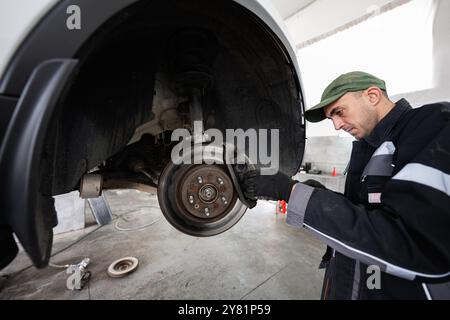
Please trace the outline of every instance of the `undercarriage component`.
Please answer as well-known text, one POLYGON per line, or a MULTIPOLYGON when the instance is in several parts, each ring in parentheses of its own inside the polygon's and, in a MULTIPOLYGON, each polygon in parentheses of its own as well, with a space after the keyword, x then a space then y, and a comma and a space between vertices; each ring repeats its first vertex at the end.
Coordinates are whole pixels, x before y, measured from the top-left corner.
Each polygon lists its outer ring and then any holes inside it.
POLYGON ((144 134, 148 134, 152 136, 157 136, 161 134, 165 131, 172 131, 177 128, 189 125, 189 121, 182 116, 177 110, 178 105, 186 100, 186 98, 176 94, 174 86, 166 72, 157 72, 155 76, 154 97, 153 95, 152 105, 147 107, 151 109, 153 116, 151 120, 139 126, 135 131, 133 136, 128 143, 129 145, 139 141, 144 134))
POLYGON ((91 198, 95 198, 100 196, 102 191, 103 183, 103 179, 102 175, 98 174, 86 174, 81 178, 80 187, 80 197, 84 199, 91 198))
POLYGON ((157 187, 158 183, 158 179, 157 175, 149 168, 147 170, 144 161, 137 159, 130 159, 128 162, 128 166, 130 170, 137 173, 141 173, 148 177, 157 187))
POLYGON ((121 179, 117 180, 111 179, 109 179, 104 181, 104 189, 133 189, 137 190, 151 194, 156 194, 157 190, 157 188, 153 186, 151 186, 141 181, 129 179, 121 179))
POLYGON ((210 165, 205 164, 195 165, 186 164, 176 165, 170 161, 163 171, 160 177, 158 191, 158 198, 161 209, 168 222, 177 229, 189 235, 202 237, 215 235, 226 231, 238 222, 245 212, 247 208, 239 199, 232 180, 225 165, 219 163, 210 165))

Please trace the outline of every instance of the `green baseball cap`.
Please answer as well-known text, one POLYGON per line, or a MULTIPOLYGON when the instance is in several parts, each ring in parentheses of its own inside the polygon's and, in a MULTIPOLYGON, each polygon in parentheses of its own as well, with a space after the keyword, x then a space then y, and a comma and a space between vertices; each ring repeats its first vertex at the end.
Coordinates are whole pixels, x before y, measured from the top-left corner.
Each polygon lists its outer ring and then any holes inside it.
POLYGON ((323 108, 333 103, 349 92, 354 92, 364 90, 370 87, 374 86, 386 91, 386 85, 384 81, 370 74, 359 71, 355 71, 349 73, 343 74, 333 81, 324 91, 321 98, 321 102, 315 106, 309 109, 305 113, 305 119, 311 122, 320 122, 326 118, 323 108))

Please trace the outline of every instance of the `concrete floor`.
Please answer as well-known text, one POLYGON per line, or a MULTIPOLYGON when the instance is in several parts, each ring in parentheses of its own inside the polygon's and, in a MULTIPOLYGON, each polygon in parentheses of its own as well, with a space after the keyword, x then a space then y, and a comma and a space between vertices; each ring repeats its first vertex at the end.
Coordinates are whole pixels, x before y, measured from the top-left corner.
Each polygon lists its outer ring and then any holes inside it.
POLYGON ((191 237, 176 230, 165 220, 159 208, 156 196, 133 190, 109 190, 106 195, 115 218, 110 224, 98 228, 89 212, 87 216, 89 226, 82 230, 55 235, 51 263, 58 265, 80 262, 84 256, 91 259, 88 269, 92 274, 91 281, 80 291, 71 291, 66 288, 67 275, 63 269, 52 267, 37 269, 31 266, 29 258, 21 251, 16 259, 6 268, 0 271, 0 299, 234 299, 319 299, 323 271, 316 269, 326 248, 305 230, 297 230, 285 224, 285 215, 275 215, 275 203, 259 201, 258 206, 247 212, 238 224, 223 234, 208 238, 191 237), (110 278, 106 271, 112 261, 127 256, 133 256, 139 258, 139 267, 135 272, 123 278, 110 278), (119 231, 115 225, 122 229, 139 227, 150 224, 150 226, 134 231, 119 231))

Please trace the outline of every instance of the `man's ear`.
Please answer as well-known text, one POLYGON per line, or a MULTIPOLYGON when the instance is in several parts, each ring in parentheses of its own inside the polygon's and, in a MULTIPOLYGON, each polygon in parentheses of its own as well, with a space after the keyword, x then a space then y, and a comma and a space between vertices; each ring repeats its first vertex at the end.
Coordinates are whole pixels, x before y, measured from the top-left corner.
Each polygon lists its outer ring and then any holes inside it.
POLYGON ((369 102, 373 105, 376 105, 381 101, 383 94, 381 89, 377 87, 370 87, 365 91, 369 102))

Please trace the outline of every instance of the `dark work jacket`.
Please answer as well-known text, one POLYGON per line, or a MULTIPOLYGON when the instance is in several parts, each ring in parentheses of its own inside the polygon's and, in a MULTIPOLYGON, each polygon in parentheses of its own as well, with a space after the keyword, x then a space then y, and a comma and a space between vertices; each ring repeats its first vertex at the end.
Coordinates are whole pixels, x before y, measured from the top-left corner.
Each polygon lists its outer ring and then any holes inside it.
MULTIPOLYGON (((345 196, 326 190, 314 189, 308 200, 302 223, 330 247, 323 263, 326 267, 322 293, 322 299, 429 299, 441 297, 449 298, 450 262, 450 103, 437 103, 414 109, 402 98, 386 117, 379 122, 369 137, 354 142, 346 180, 345 196)), ((297 219, 294 212, 291 219, 297 219)))

